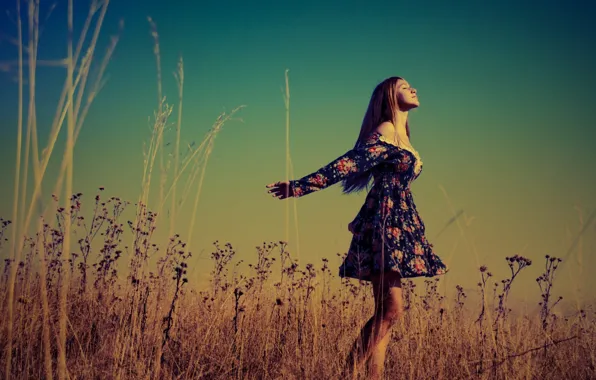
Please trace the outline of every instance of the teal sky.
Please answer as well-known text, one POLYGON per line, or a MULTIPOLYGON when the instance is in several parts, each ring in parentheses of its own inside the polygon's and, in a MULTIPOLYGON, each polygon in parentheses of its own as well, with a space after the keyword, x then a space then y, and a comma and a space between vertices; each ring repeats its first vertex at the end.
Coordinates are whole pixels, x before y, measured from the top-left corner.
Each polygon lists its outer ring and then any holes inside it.
MULTIPOLYGON (((256 259, 254 247, 264 241, 285 239, 285 205, 267 195, 263 185, 285 178, 285 110, 281 92, 285 70, 289 68, 291 99, 291 153, 297 178, 313 172, 353 147, 367 103, 376 84, 388 76, 402 76, 418 89, 421 107, 410 113, 412 142, 424 160, 424 171, 413 187, 416 203, 438 255, 445 258, 452 271, 446 276, 447 286, 476 287, 479 264, 486 264, 497 277, 508 274, 504 257, 520 253, 536 263, 525 272, 518 295, 534 300, 544 254, 567 258, 556 283, 569 294, 581 287, 580 298, 593 296, 594 281, 586 273, 595 266, 596 225, 587 229, 579 247, 566 256, 580 229, 580 208, 584 222, 596 208, 595 121, 593 110, 596 99, 595 7, 583 2, 490 1, 330 2, 295 1, 254 3, 234 1, 215 2, 113 1, 108 10, 98 51, 102 53, 121 19, 126 23, 108 72, 109 78, 92 107, 75 150, 75 192, 82 192, 91 200, 97 187, 105 185, 107 194, 135 201, 140 191, 143 143, 151 138, 148 121, 157 103, 156 68, 147 16, 152 16, 158 27, 162 57, 164 92, 170 103, 177 104, 176 83, 172 75, 181 54, 185 63, 185 96, 183 112, 183 141, 200 141, 220 112, 246 104, 240 115, 244 122, 229 122, 218 136, 206 174, 192 250, 196 252, 194 275, 199 278, 210 271, 208 258, 213 240, 230 241, 246 262, 256 259), (452 225, 436 237, 455 211, 462 209, 471 224, 452 225)), ((339 264, 335 254, 347 250, 350 237, 346 227, 357 212, 365 195, 342 196, 338 186, 297 200, 301 261, 320 263, 320 257, 329 257, 335 269, 339 264)), ((12 71, 0 73, 0 167, 4 174, 0 191, 0 216, 10 218, 15 159, 17 88, 12 71)), ((39 128, 44 147, 65 73, 63 69, 42 67, 38 70, 37 99, 39 128)), ((44 26, 39 53, 41 59, 58 59, 66 54, 66 1, 61 0, 44 26)), ((0 43, 0 61, 16 59, 16 48, 3 39, 0 43)), ((0 33, 16 37, 16 28, 2 11, 0 33)), ((81 27, 88 8, 76 8, 75 25, 81 27)), ((59 159, 52 160, 47 179, 54 180, 59 159)), ((186 212, 177 223, 184 235, 190 212, 186 212)), ((15 2, 2 1, 2 7, 13 11, 15 2)))

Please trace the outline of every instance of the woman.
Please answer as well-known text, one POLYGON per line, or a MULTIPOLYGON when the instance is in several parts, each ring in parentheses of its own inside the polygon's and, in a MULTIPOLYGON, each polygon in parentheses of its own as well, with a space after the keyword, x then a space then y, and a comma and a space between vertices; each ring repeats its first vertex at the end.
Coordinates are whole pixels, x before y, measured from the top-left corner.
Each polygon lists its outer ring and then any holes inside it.
POLYGON ((408 111, 419 106, 416 90, 400 77, 392 77, 385 80, 376 87, 370 100, 355 147, 342 156, 317 171, 298 180, 268 184, 269 192, 276 198, 300 197, 326 188, 342 180, 344 194, 364 190, 372 179, 372 186, 360 211, 348 227, 353 236, 347 255, 339 270, 340 276, 354 278, 372 282, 375 301, 375 313, 363 328, 348 357, 347 364, 350 371, 359 369, 361 365, 369 359, 372 378, 382 377, 386 350, 390 337, 389 330, 403 311, 402 300, 401 279, 424 276, 429 277, 446 273, 449 269, 434 252, 425 235, 425 226, 418 214, 410 188, 411 183, 419 176, 422 169, 422 162, 418 153, 412 146, 409 139, 408 111))

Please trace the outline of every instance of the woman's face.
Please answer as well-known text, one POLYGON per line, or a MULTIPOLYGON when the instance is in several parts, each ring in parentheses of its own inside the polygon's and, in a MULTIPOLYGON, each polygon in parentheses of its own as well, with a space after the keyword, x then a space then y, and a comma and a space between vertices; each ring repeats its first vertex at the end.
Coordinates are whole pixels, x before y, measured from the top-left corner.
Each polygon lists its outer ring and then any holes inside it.
POLYGON ((417 96, 417 91, 406 81, 401 79, 396 82, 397 90, 397 102, 400 110, 405 111, 418 107, 420 105, 419 100, 417 96))

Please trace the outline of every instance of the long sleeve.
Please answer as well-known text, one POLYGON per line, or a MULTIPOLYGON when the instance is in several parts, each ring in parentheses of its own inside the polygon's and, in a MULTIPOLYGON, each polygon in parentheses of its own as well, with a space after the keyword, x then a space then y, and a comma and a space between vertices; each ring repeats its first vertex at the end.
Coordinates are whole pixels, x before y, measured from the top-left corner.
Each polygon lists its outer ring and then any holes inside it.
POLYGON ((365 143, 358 146, 316 171, 300 179, 290 181, 295 197, 300 197, 316 191, 324 189, 332 185, 345 179, 351 175, 367 171, 383 161, 390 161, 398 155, 399 149, 391 144, 385 143, 378 139, 371 138, 365 143))

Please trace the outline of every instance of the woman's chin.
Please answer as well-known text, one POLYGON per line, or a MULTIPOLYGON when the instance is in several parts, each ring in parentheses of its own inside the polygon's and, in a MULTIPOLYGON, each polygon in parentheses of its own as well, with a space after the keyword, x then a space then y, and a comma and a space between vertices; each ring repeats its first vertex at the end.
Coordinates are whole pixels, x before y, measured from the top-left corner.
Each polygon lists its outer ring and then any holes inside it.
POLYGON ((400 110, 401 109, 405 111, 408 111, 416 108, 419 107, 419 102, 410 102, 412 103, 407 103, 400 106, 400 110))

